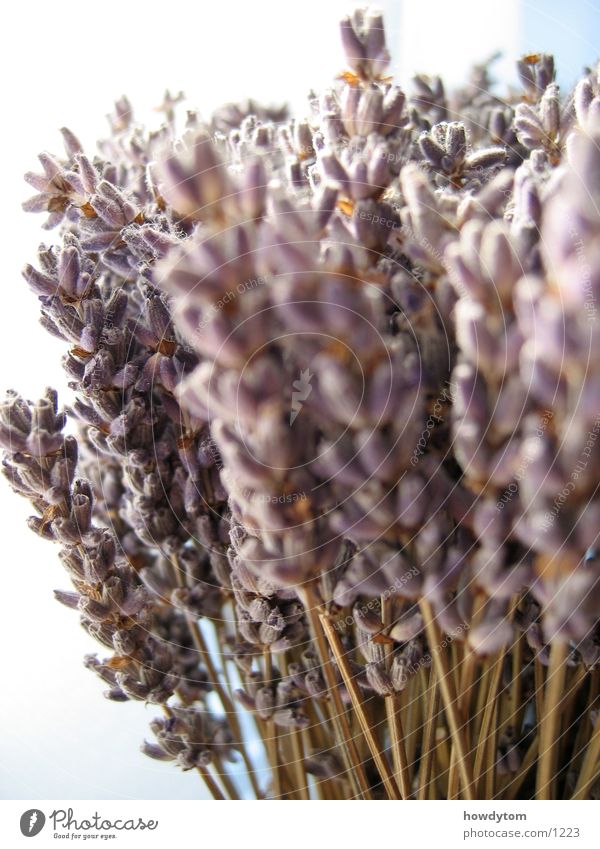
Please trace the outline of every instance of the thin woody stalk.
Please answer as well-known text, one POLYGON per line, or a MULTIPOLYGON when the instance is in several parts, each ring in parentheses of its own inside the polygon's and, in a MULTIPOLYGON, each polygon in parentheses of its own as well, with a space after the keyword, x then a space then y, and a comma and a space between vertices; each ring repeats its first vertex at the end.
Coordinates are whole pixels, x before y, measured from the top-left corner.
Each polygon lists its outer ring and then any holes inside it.
POLYGON ((419 782, 418 799, 427 799, 429 786, 431 782, 431 772, 435 749, 435 733, 438 715, 439 693, 437 682, 437 676, 433 665, 430 669, 429 682, 427 693, 427 710, 423 738, 421 758, 419 768, 419 782))
POLYGON ((240 798, 239 792, 225 768, 222 757, 219 755, 215 755, 215 763, 218 768, 217 774, 219 779, 231 800, 239 800, 240 798))
MULTIPOLYGON (((568 768, 568 771, 574 775, 579 775, 585 755, 588 749, 591 736, 594 731, 590 720, 593 716, 592 711, 596 705, 598 697, 598 692, 599 670, 595 669, 590 674, 588 680, 589 684, 585 708, 582 711, 580 721, 577 723, 578 727, 572 747, 572 752, 568 768)), ((569 789, 574 793, 574 788, 569 788, 566 783, 565 791, 565 798, 569 798, 569 789)))
POLYGON ((586 799, 593 784, 600 776, 600 715, 597 715, 595 723, 593 733, 586 749, 574 793, 572 799, 577 800, 586 799))
MULTIPOLYGON (((386 697, 385 702, 387 720, 392 748, 392 753, 394 768, 394 777, 403 799, 408 799, 411 795, 411 783, 404 742, 405 738, 401 714, 401 700, 394 694, 386 697)), ((391 625, 391 598, 382 596, 381 601, 381 611, 382 624, 385 629, 391 625)), ((389 642, 386 646, 386 665, 389 672, 391 662, 391 647, 389 642)))
POLYGON ((214 800, 226 800, 226 798, 223 794, 217 783, 213 778, 207 768, 200 766, 197 769, 203 780, 207 788, 214 800))
POLYGON ((521 764, 516 774, 512 777, 504 789, 503 798, 509 800, 517 798, 520 789, 528 774, 535 764, 538 753, 539 743, 539 738, 537 734, 529 746, 521 764))
MULTIPOLYGON (((273 786, 273 794, 274 798, 281 798, 283 791, 283 778, 278 743, 279 733, 276 722, 271 718, 266 721, 267 735, 267 748, 272 774, 273 786)), ((264 683, 265 687, 273 687, 273 673, 271 653, 268 646, 263 646, 264 675, 264 683)))
MULTIPOLYGON (((225 801, 226 797, 219 785, 213 777, 207 767, 199 764, 195 769, 203 781, 207 790, 213 799, 214 800, 225 801)), ((167 717, 172 717, 172 712, 166 703, 163 707, 163 711, 167 717)), ((231 798, 237 798, 237 796, 231 798)))
POLYGON ((550 799, 554 798, 556 779, 559 731, 561 723, 561 705, 564 693, 564 686, 566 674, 566 663, 569 653, 568 644, 562 640, 555 640, 551 646, 550 661, 546 682, 542 715, 540 725, 539 757, 536 790, 536 799, 550 799))
POLYGON ((504 653, 500 652, 490 669, 486 679, 487 695, 481 725, 479 731, 474 763, 474 778, 477 788, 480 789, 480 780, 485 777, 483 768, 486 751, 491 750, 493 758, 495 754, 495 736, 492 732, 493 719, 497 706, 496 701, 501 678, 504 660, 504 653))
MULTIPOLYGON (((200 627, 194 617, 186 610, 185 616, 195 647, 199 654, 201 662, 205 665, 212 685, 220 701, 226 716, 236 737, 236 741, 254 791, 256 798, 260 798, 261 792, 256 778, 254 766, 247 752, 239 723, 235 706, 223 686, 200 627)), ((173 561, 173 569, 179 586, 183 586, 183 571, 175 555, 173 561)))
POLYGON ((347 689, 350 695, 355 712, 373 758, 381 776, 388 798, 393 799, 399 799, 400 795, 392 774, 385 758, 379 749, 379 744, 371 726, 365 708, 360 691, 353 677, 337 633, 327 615, 323 613, 320 617, 326 636, 347 689))
POLYGON ((452 742, 456 749, 456 755, 458 767, 462 782, 464 795, 467 800, 473 800, 473 781, 470 762, 468 756, 469 751, 465 733, 465 728, 458 710, 458 700, 453 687, 451 672, 444 654, 440 647, 440 638, 429 602, 422 598, 419 603, 423 617, 433 662, 438 677, 440 690, 452 738, 452 742))
POLYGON ((328 690, 333 703, 330 714, 348 771, 349 777, 354 787, 354 791, 358 797, 371 798, 371 791, 364 772, 348 722, 328 653, 328 646, 324 636, 318 612, 320 602, 312 584, 307 584, 300 591, 316 644, 328 690))
MULTIPOLYGON (((242 758, 246 769, 246 773, 249 779, 256 799, 262 798, 262 792, 258 782, 254 766, 245 748, 241 752, 242 758)), ((233 692, 234 688, 228 668, 227 657, 225 657, 223 664, 223 673, 228 686, 229 692, 233 692)), ((257 734, 260 736, 261 732, 260 726, 255 717, 251 717, 257 734)), ((223 630, 216 627, 221 637, 223 636, 223 630)))
MULTIPOLYGON (((300 730, 296 728, 292 728, 289 733, 293 763, 292 767, 295 779, 295 789, 301 801, 310 799, 308 779, 304 767, 304 753, 302 736, 300 730)), ((284 672, 288 675, 288 667, 286 655, 283 653, 281 662, 284 672)))
POLYGON ((301 735, 299 729, 291 729, 290 734, 291 745, 293 760, 293 767, 295 778, 296 790, 301 800, 306 800, 310 799, 308 780, 304 767, 304 755, 301 735))

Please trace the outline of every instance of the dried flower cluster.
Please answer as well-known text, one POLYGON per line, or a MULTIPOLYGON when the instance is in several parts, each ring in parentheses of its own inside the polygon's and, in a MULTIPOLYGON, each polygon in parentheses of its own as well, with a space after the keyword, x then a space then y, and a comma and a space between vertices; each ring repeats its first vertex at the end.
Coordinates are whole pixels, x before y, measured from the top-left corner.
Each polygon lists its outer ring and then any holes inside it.
POLYGON ((600 439, 600 75, 590 70, 567 98, 558 91, 551 55, 528 55, 518 63, 521 89, 496 95, 487 67, 477 67, 465 88, 448 94, 439 77, 417 76, 407 94, 387 77, 389 60, 380 13, 363 9, 340 25, 347 68, 300 120, 253 102, 225 107, 206 123, 191 111, 180 135, 175 96, 165 94, 163 127, 151 133, 136 123, 124 98, 110 117, 111 135, 91 158, 70 131, 64 130, 64 156, 40 155, 42 172, 25 175, 37 192, 24 209, 47 214, 45 229, 60 226, 61 244, 45 247, 23 276, 39 299, 42 326, 65 342, 74 435, 66 435, 54 392, 32 404, 10 392, 0 412, 5 474, 36 510, 31 529, 58 544, 74 590, 55 594, 103 645, 103 656, 85 658, 116 700, 141 699, 164 707, 143 752, 199 771, 215 798, 583 798, 600 794, 600 563, 598 554, 600 439))

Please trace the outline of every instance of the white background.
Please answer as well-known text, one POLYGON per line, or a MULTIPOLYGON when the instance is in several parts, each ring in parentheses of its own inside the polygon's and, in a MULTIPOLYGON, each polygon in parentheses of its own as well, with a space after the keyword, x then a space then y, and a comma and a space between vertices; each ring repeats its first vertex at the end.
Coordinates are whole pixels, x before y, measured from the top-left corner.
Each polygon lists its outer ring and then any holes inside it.
MULTIPOLYGON (((20 211, 20 202, 32 193, 22 181, 23 172, 34 169, 38 150, 60 151, 59 126, 68 125, 88 147, 105 129, 104 117, 117 97, 126 92, 140 117, 157 120, 152 108, 160 102, 164 89, 185 90, 190 103, 206 113, 221 102, 249 95, 268 101, 290 100, 300 111, 309 87, 322 88, 343 66, 336 32, 340 12, 355 5, 341 0, 190 2, 106 1, 100 2, 12 2, 0 44, 3 120, 1 162, 2 304, 0 311, 0 393, 12 386, 33 399, 49 384, 65 386, 58 363, 64 345, 48 338, 37 323, 37 304, 19 275, 23 263, 33 260, 38 241, 56 236, 40 232, 41 218, 20 211)), ((146 759, 137 751, 155 709, 135 703, 114 704, 102 699, 102 683, 82 667, 81 656, 97 648, 78 626, 77 616, 52 600, 52 589, 69 586, 53 549, 26 530, 27 505, 12 495, 3 480, 0 485, 1 551, 0 659, 3 683, 0 704, 0 798, 107 799, 197 798, 202 792, 198 777, 146 759)), ((409 0, 387 3, 388 36, 397 77, 404 82, 413 70, 438 71, 453 83, 462 78, 468 65, 503 47, 508 57, 497 71, 507 78, 517 53, 550 45, 562 61, 561 79, 571 82, 585 60, 592 62, 598 41, 600 14, 598 3, 518 2, 514 0, 409 0)))
POLYGON ((187 802, 75 802, 72 806, 43 801, 33 804, 0 801, 0 836, 8 847, 27 845, 19 830, 20 817, 27 810, 38 808, 46 817, 46 823, 33 845, 43 847, 67 845, 131 847, 164 847, 167 840, 173 845, 242 846, 246 849, 264 849, 277 841, 289 849, 305 849, 308 838, 313 846, 365 847, 382 838, 395 848, 414 845, 450 849, 498 849, 518 845, 532 849, 564 845, 578 849, 597 849, 597 802, 583 801, 575 803, 549 801, 507 802, 414 801, 402 802, 401 815, 393 803, 381 803, 366 816, 360 801, 329 802, 330 810, 317 809, 309 802, 278 801, 271 804, 267 811, 260 805, 245 804, 237 816, 224 817, 218 802, 208 802, 201 807, 187 802), (129 819, 159 822, 154 830, 116 832, 116 840, 91 842, 82 840, 85 832, 71 832, 79 841, 57 841, 54 836, 52 813, 57 810, 57 835, 63 835, 67 807, 73 807, 73 818, 79 823, 98 812, 99 818, 111 821, 129 819), (572 838, 531 837, 531 831, 571 829, 572 838), (483 832, 520 832, 521 838, 481 837, 483 832), (493 819, 465 819, 465 813, 470 817, 486 816, 493 819), (465 840, 465 831, 478 834, 465 840))

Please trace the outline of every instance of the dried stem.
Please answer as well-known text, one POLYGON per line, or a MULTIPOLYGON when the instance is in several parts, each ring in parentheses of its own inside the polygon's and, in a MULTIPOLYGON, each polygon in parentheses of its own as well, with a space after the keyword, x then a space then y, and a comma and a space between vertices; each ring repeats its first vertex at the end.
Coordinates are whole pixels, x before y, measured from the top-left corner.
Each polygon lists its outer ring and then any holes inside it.
MULTIPOLYGON (((579 774, 585 753, 589 744, 590 730, 591 723, 585 720, 596 703, 597 695, 595 683, 599 670, 593 670, 589 677, 589 689, 585 707, 582 712, 578 724, 578 728, 572 750, 568 771, 574 774, 579 774)), ((566 798, 568 798, 568 787, 566 787, 566 798)))
POLYGON ((277 743, 277 731, 274 721, 271 719, 266 722, 267 733, 266 736, 266 744, 269 762, 271 768, 272 778, 272 793, 274 798, 281 798, 282 794, 282 785, 277 743))
POLYGON ((400 712, 400 701, 396 695, 386 697, 385 702, 387 719, 390 732, 394 770, 394 777, 403 799, 411 798, 411 784, 406 752, 404 746, 404 734, 400 712))
POLYGON ((354 794, 358 797, 362 796, 366 799, 373 798, 371 793, 349 724, 329 655, 327 642, 325 638, 318 613, 319 600, 312 585, 308 584, 299 590, 316 644, 325 679, 332 702, 329 703, 330 715, 353 789, 354 794))
POLYGON ((539 744, 539 738, 537 735, 530 745, 517 772, 506 787, 503 798, 509 800, 516 798, 524 780, 536 761, 539 744))
POLYGON ((427 799, 433 757, 435 746, 435 732, 439 703, 439 692, 436 673, 432 665, 430 670, 427 705, 427 711, 423 736, 421 758, 419 768, 419 780, 418 799, 427 799))
MULTIPOLYGON (((411 794, 411 783, 404 741, 405 740, 401 715, 401 700, 395 695, 390 695, 385 698, 386 715, 390 736, 394 769, 394 777, 403 799, 408 799, 411 794)), ((387 627, 391 624, 391 598, 382 596, 381 602, 382 620, 383 627, 387 627)), ((389 670, 392 658, 392 648, 389 644, 385 646, 386 656, 386 665, 389 670)))
POLYGON ((224 765, 221 755, 215 755, 214 759, 215 763, 218 768, 217 776, 226 790, 228 795, 231 800, 239 800, 240 798, 238 791, 229 775, 226 771, 224 765))
POLYGON ((512 664, 511 697, 512 711, 506 723, 510 724, 517 728, 521 728, 525 704, 522 700, 522 680, 523 658, 523 646, 524 638, 521 633, 517 638, 512 650, 511 656, 512 664))
POLYGON ((400 799, 400 794, 386 760, 380 750, 378 742, 367 715, 360 690, 353 677, 352 672, 344 653, 340 639, 327 614, 323 613, 320 616, 321 623, 350 697, 357 717, 371 753, 381 777, 389 799, 400 799))
POLYGON ((207 768, 200 766, 196 768, 201 776, 207 788, 214 800, 226 800, 226 798, 207 768))
MULTIPOLYGON (((266 721, 267 738, 266 742, 268 755, 272 774, 272 790, 274 798, 281 798, 283 791, 283 779, 280 761, 278 743, 278 738, 279 734, 277 726, 272 718, 266 721)), ((263 646, 264 676, 264 686, 273 688, 273 670, 271 653, 268 646, 263 646)))
MULTIPOLYGON (((227 800, 218 784, 212 776, 207 767, 197 765, 196 770, 204 782, 208 791, 214 800, 227 800)), ((164 714, 169 718, 173 716, 173 714, 170 708, 167 704, 163 704, 162 706, 164 714)))
POLYGON ((491 728, 487 748, 487 767, 482 774, 485 781, 484 798, 489 799, 494 798, 495 793, 497 754, 498 732, 499 709, 497 701, 493 706, 491 728))
POLYGON ((467 800, 473 800, 473 782, 471 768, 468 758, 468 747, 465 735, 465 729, 458 710, 458 703, 446 657, 441 649, 438 629, 435 622, 430 604, 426 599, 421 599, 420 606, 424 621, 433 661, 439 681, 441 695, 453 743, 456 748, 458 768, 463 786, 463 793, 467 800))
MULTIPOLYGON (((205 641, 202 631, 193 615, 186 610, 185 617, 194 645, 208 673, 211 684, 221 703, 222 707, 235 738, 235 742, 241 755, 256 798, 261 798, 262 794, 256 778, 255 768, 249 756, 245 746, 235 706, 223 686, 205 641)), ((183 571, 176 556, 173 556, 173 569, 178 585, 183 587, 183 571)))
MULTIPOLYGON (((310 800, 308 779, 305 771, 302 735, 299 729, 295 728, 291 728, 289 732, 289 736, 292 754, 292 763, 294 774, 297 794, 301 800, 310 800)), ((283 652, 281 664, 285 674, 288 674, 287 660, 283 652)))
POLYGON ((475 755, 474 768, 474 779, 476 787, 476 794, 479 795, 481 779, 485 777, 483 766, 486 750, 492 749, 491 763, 495 763, 495 748, 496 736, 492 729, 494 714, 497 707, 496 700, 501 677, 504 660, 504 653, 502 650, 496 658, 488 676, 489 684, 482 721, 479 733, 479 737, 475 755))
POLYGON ((558 741, 561 719, 561 708, 566 672, 566 662, 569 652, 568 644, 561 640, 557 640, 551 645, 550 659, 544 701, 543 713, 539 722, 540 732, 540 747, 536 791, 536 799, 550 799, 554 798, 558 749, 558 741))
POLYGON ((577 800, 586 799, 591 788, 595 782, 600 776, 600 713, 595 722, 593 733, 585 753, 575 790, 572 799, 577 800))
POLYGON ((545 677, 544 668, 537 655, 534 660, 534 678, 535 694, 536 716, 537 724, 541 723, 544 710, 544 687, 545 677))
POLYGON ((447 800, 455 800, 459 798, 459 775, 457 767, 457 760, 456 747, 453 746, 451 750, 449 767, 448 772, 448 777, 447 800))
POLYGON ((296 790, 301 800, 310 800, 308 781, 304 767, 304 755, 301 735, 297 728, 290 731, 290 738, 293 757, 293 765, 296 782, 296 790))
POLYGON ((215 667, 200 628, 192 616, 186 613, 186 616, 194 644, 208 672, 211 683, 220 701, 235 738, 236 745, 242 757, 249 778, 257 798, 261 798, 262 794, 256 778, 255 768, 247 752, 243 739, 236 710, 229 696, 220 681, 218 673, 215 667))

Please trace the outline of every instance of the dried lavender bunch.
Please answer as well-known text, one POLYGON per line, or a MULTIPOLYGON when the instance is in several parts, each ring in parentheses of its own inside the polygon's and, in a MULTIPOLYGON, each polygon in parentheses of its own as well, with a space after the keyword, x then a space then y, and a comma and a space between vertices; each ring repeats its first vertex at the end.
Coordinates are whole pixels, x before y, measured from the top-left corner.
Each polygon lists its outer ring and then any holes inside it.
POLYGON ((65 157, 40 156, 43 173, 26 175, 38 193, 24 208, 48 213, 46 228, 60 226, 61 244, 40 249, 37 267, 26 266, 25 278, 40 300, 42 326, 65 341, 76 437, 64 437, 54 397, 31 406, 10 394, 2 415, 7 475, 39 512, 32 527, 60 544, 78 593, 58 593, 59 600, 82 611, 84 627, 117 654, 110 660, 86 659, 118 698, 144 698, 162 704, 167 718, 151 723, 157 741, 143 744, 146 755, 198 770, 214 797, 353 798, 584 798, 599 793, 598 671, 600 626, 597 487, 600 378, 596 369, 599 259, 599 73, 590 71, 565 99, 554 80, 554 59, 546 54, 527 55, 517 63, 522 89, 497 95, 488 63, 477 67, 462 90, 447 91, 440 77, 416 76, 408 93, 392 83, 381 14, 366 8, 341 21, 347 67, 299 119, 250 101, 221 108, 207 124, 191 111, 181 134, 176 114, 181 95, 164 94, 164 126, 150 133, 135 122, 127 99, 118 102, 96 157, 88 157, 71 131, 63 130, 65 157), (263 787, 247 745, 259 737, 272 777, 263 787), (254 717, 252 735, 240 722, 239 705, 254 717))

